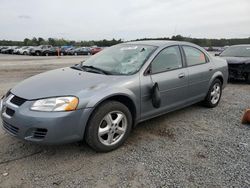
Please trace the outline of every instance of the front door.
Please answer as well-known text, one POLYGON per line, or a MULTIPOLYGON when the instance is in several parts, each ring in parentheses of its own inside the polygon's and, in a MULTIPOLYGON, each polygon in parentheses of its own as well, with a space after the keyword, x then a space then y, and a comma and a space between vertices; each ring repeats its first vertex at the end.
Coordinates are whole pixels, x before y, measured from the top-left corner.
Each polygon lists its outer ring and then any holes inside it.
POLYGON ((171 46, 162 50, 151 63, 151 73, 146 75, 142 76, 141 81, 141 119, 147 119, 153 116, 173 110, 181 106, 185 105, 186 101, 188 97, 187 93, 188 83, 188 74, 187 69, 183 65, 182 59, 180 51, 179 46, 171 46), (154 83, 158 82, 161 98, 161 106, 158 108, 154 108, 151 101, 151 90, 154 83))

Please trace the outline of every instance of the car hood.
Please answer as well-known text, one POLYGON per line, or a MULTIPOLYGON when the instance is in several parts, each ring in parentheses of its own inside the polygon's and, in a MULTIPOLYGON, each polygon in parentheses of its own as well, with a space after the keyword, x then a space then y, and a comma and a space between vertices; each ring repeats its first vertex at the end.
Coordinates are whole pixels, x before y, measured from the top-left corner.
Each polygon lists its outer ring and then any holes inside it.
POLYGON ((116 83, 123 78, 120 76, 104 75, 100 74, 80 71, 68 67, 66 68, 58 69, 39 74, 35 76, 29 78, 23 81, 11 89, 11 92, 15 95, 28 100, 32 100, 42 98, 72 95, 77 97, 80 92, 85 92, 85 91, 103 88, 106 88, 112 84, 109 83, 116 83))
POLYGON ((228 64, 250 64, 250 57, 221 57, 226 60, 228 64))

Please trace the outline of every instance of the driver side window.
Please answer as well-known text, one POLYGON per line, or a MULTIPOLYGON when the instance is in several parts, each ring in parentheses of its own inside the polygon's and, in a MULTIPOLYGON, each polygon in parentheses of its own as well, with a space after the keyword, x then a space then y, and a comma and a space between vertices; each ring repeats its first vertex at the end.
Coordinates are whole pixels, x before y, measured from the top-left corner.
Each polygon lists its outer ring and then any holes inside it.
POLYGON ((153 61, 151 65, 151 71, 153 74, 162 72, 172 70, 177 69, 182 67, 182 61, 180 51, 178 46, 171 46, 161 51, 156 57, 153 61))

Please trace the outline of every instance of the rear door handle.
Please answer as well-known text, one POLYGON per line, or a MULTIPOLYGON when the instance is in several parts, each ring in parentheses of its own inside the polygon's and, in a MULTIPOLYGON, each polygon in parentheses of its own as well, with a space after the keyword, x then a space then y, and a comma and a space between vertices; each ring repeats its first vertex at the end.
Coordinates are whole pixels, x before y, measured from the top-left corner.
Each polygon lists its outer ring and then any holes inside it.
POLYGON ((185 74, 183 73, 181 73, 177 76, 180 78, 184 78, 185 76, 185 74))

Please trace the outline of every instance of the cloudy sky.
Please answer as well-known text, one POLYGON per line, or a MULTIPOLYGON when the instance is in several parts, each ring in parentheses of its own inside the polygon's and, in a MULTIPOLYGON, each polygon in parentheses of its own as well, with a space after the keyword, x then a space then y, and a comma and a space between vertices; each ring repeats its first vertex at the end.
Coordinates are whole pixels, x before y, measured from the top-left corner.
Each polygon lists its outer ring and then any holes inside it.
POLYGON ((220 38, 245 37, 250 37, 250 0, 87 0, 0 0, 0 39, 21 40, 25 38, 40 37, 46 38, 50 37, 77 40, 92 40, 119 38, 126 40, 148 37, 169 37, 173 35, 180 34, 186 36, 197 37, 220 38))

